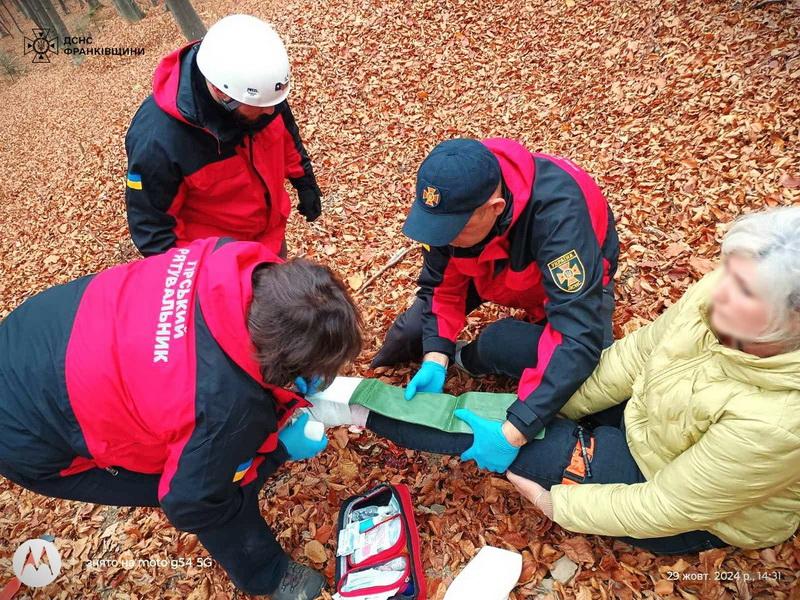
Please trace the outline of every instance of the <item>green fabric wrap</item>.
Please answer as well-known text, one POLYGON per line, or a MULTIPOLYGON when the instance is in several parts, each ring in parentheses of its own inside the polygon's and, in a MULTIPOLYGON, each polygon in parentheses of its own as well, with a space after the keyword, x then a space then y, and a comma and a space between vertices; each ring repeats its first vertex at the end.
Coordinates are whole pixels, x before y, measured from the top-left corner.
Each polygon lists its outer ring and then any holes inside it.
MULTIPOLYGON (((471 434, 473 429, 453 415, 457 409, 465 408, 484 418, 497 421, 505 421, 507 410, 517 398, 515 394, 480 392, 468 392, 455 397, 451 394, 418 392, 411 401, 405 401, 403 388, 390 385, 376 379, 364 379, 358 386, 350 399, 350 404, 357 404, 381 415, 401 421, 431 427, 445 432, 471 434)), ((544 428, 534 439, 543 439, 545 432, 544 428)))

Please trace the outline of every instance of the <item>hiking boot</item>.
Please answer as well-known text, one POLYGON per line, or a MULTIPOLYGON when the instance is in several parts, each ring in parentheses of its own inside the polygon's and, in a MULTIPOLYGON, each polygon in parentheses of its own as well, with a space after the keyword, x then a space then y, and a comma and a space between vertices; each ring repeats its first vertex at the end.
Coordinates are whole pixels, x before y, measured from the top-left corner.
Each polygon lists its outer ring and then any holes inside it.
POLYGON ((320 573, 310 568, 291 560, 290 559, 287 570, 280 582, 277 589, 270 595, 271 600, 315 600, 320 594, 325 585, 326 581, 325 577, 320 573))

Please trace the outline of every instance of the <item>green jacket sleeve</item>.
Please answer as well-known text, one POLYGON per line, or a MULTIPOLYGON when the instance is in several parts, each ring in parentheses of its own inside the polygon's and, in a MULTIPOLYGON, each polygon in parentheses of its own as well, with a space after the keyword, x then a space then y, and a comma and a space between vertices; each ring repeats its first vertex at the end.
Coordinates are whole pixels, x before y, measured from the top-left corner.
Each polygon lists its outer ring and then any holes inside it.
POLYGON ((693 304, 692 298, 699 294, 708 294, 713 278, 710 274, 693 286, 682 296, 680 300, 671 306, 654 321, 648 324, 619 340, 603 351, 598 365, 590 376, 561 409, 560 414, 570 419, 576 420, 621 403, 631 397, 633 384, 653 350, 668 331, 684 307, 693 304))
MULTIPOLYGON (((749 506, 761 503, 800 478, 800 436, 773 423, 746 419, 738 415, 730 415, 711 425, 699 441, 683 452, 646 482, 638 484, 612 484, 556 485, 551 488, 555 522, 571 531, 603 535, 642 538, 667 536, 698 529, 706 529, 749 506)), ((748 396, 747 402, 758 402, 758 397, 748 396)))

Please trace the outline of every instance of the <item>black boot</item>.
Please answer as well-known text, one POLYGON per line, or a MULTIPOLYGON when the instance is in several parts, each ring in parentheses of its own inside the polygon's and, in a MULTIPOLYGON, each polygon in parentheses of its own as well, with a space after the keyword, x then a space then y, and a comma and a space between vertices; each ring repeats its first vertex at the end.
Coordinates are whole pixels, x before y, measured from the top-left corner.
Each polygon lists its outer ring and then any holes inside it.
POLYGON ((320 573, 290 559, 286 573, 283 576, 277 588, 269 597, 273 600, 314 600, 320 595, 325 583, 325 577, 320 573))

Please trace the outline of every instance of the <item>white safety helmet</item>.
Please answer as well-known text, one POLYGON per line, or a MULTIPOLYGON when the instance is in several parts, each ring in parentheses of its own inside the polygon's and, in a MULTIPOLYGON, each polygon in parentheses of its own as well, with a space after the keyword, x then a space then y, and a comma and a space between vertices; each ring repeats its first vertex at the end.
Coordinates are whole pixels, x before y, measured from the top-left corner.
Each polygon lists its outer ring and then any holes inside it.
POLYGON ((289 92, 290 66, 287 52, 281 39, 269 24, 253 16, 237 14, 225 17, 212 26, 202 40, 197 53, 197 66, 205 78, 225 94, 243 104, 260 107, 276 106, 287 97, 289 92))

